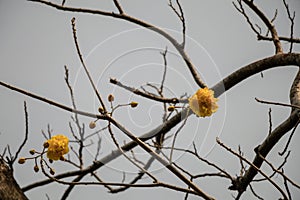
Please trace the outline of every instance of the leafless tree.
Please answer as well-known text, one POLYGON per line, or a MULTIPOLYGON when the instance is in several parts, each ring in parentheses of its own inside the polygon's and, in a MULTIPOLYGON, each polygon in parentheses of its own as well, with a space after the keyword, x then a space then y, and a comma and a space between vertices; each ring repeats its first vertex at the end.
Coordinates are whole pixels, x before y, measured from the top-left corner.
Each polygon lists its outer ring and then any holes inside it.
MULTIPOLYGON (((8 145, 0 156, 0 199, 27 199, 24 194, 31 189, 47 185, 54 182, 68 186, 60 198, 65 200, 77 185, 97 185, 105 187, 110 193, 118 193, 133 188, 163 188, 176 191, 185 194, 184 199, 188 199, 191 195, 198 196, 204 199, 215 199, 213 195, 208 193, 196 183, 198 179, 204 181, 209 178, 219 178, 229 181, 229 190, 236 191, 234 199, 240 199, 247 189, 258 199, 263 199, 251 185, 256 182, 270 183, 279 194, 278 198, 287 200, 293 198, 290 187, 300 190, 300 185, 288 176, 284 168, 290 155, 289 146, 299 123, 300 93, 300 71, 298 72, 290 89, 290 104, 256 99, 260 103, 275 106, 283 106, 291 108, 290 116, 275 128, 272 128, 271 109, 269 113, 269 131, 264 140, 254 148, 255 158, 246 158, 240 148, 236 150, 224 143, 220 138, 216 138, 216 144, 224 150, 224 156, 234 156, 239 159, 240 169, 237 175, 229 173, 221 164, 217 164, 200 155, 197 147, 194 143, 190 149, 176 147, 176 137, 185 125, 187 120, 194 112, 188 107, 188 96, 174 97, 166 97, 164 89, 168 65, 168 48, 161 52, 162 60, 164 67, 161 82, 159 86, 148 84, 148 87, 132 87, 115 78, 110 79, 109 83, 147 100, 161 103, 163 112, 162 123, 148 132, 141 135, 130 131, 126 124, 122 124, 114 115, 114 111, 124 106, 133 107, 137 106, 137 102, 115 105, 113 95, 109 96, 107 101, 98 89, 82 55, 76 27, 76 18, 71 18, 70 23, 74 42, 78 57, 95 94, 99 102, 99 108, 98 113, 91 113, 77 109, 73 88, 69 80, 69 68, 65 65, 65 81, 68 88, 72 102, 71 106, 63 104, 0 81, 0 85, 8 89, 48 104, 72 114, 72 122, 68 125, 73 136, 70 140, 74 142, 68 157, 62 163, 77 168, 56 174, 49 164, 42 156, 45 151, 33 157, 28 156, 27 160, 32 159, 37 172, 40 168, 46 179, 29 184, 20 189, 12 177, 15 162, 20 158, 23 147, 28 139, 28 114, 26 104, 24 102, 25 120, 25 139, 14 155, 8 145), (129 181, 125 174, 122 181, 116 182, 108 182, 102 178, 100 170, 104 165, 122 156, 133 165, 139 173, 129 181), (182 152, 191 159, 201 163, 213 171, 197 172, 189 171, 187 167, 173 160, 172 155, 176 152, 182 152), (182 182, 181 184, 166 182, 150 171, 150 167, 155 163, 159 163, 182 182), (289 134, 284 150, 278 156, 282 161, 282 165, 276 166, 267 157, 274 147, 283 137, 289 134), (88 139, 95 136, 99 138, 94 142, 98 150, 91 165, 87 164, 83 155, 83 150, 88 146, 88 139), (101 144, 100 132, 107 132, 115 146, 108 155, 99 155, 101 144), (86 134, 86 125, 80 121, 83 116, 91 119, 90 128, 95 128, 97 122, 103 121, 106 125, 90 134, 86 134), (135 151, 138 147, 149 155, 142 158, 136 156, 135 151), (116 136, 121 133, 125 135, 131 140, 125 143, 116 136), (261 168, 264 163, 273 172, 270 174, 261 168), (166 145, 165 140, 172 140, 171 145, 166 145), (15 188, 10 195, 7 188, 15 188), (92 175, 92 179, 84 180, 88 175, 92 175), (258 173, 262 178, 255 179, 258 173), (144 181, 143 177, 147 177, 147 182, 144 181), (152 93, 149 88, 155 89, 152 93), (171 130, 175 130, 174 134, 171 130)), ((295 14, 285 0, 282 2, 286 10, 286 15, 290 22, 290 36, 281 36, 273 22, 276 20, 277 10, 273 19, 268 18, 254 0, 237 0, 232 4, 246 21, 258 39, 273 43, 274 49, 274 55, 260 59, 238 69, 212 86, 207 86, 197 71, 186 50, 186 30, 185 13, 182 5, 184 2, 169 0, 168 5, 182 23, 182 37, 180 42, 164 29, 143 20, 134 17, 127 13, 118 0, 112 0, 117 12, 74 7, 70 7, 65 0, 60 5, 53 1, 39 0, 27 0, 37 4, 67 12, 92 14, 96 17, 104 16, 126 21, 154 32, 169 41, 178 52, 199 88, 209 87, 213 91, 216 98, 227 92, 234 86, 255 74, 260 73, 268 69, 287 66, 300 66, 300 54, 293 51, 293 47, 299 44, 300 40, 294 32, 295 20, 295 14), (289 49, 285 51, 281 42, 289 43, 289 49), (254 23, 255 19, 261 20, 264 28, 254 23), (253 15, 258 18, 253 19, 253 15), (265 35, 262 30, 266 30, 265 35)), ((51 127, 47 132, 42 132, 48 140, 51 136, 51 127)))

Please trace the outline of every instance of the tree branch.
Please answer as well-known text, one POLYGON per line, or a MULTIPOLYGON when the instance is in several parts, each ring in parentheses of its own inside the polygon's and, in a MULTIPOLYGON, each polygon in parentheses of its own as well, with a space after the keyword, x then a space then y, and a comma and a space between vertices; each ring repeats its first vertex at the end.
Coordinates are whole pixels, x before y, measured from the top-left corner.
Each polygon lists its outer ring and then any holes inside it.
POLYGON ((113 12, 109 12, 98 10, 87 9, 81 8, 65 7, 58 4, 53 3, 49 1, 39 0, 27 0, 29 1, 41 3, 57 9, 59 10, 73 12, 77 12, 84 13, 93 14, 112 17, 115 18, 124 20, 135 24, 148 29, 149 30, 153 31, 159 34, 168 40, 174 46, 181 56, 185 62, 193 77, 198 86, 202 88, 206 87, 206 85, 201 79, 196 69, 196 68, 191 61, 189 57, 185 51, 175 38, 174 38, 169 34, 160 28, 157 27, 151 24, 123 13, 124 14, 118 14, 113 12))

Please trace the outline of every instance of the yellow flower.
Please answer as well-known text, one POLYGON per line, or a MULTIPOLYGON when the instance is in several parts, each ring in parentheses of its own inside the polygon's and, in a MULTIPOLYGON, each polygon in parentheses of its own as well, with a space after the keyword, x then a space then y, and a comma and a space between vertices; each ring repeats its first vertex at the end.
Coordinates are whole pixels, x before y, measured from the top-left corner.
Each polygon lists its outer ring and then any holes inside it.
POLYGON ((202 117, 211 116, 212 114, 213 113, 217 111, 218 107, 217 103, 218 99, 214 97, 214 91, 211 90, 206 87, 198 90, 194 95, 189 98, 189 105, 191 110, 198 116, 202 117))
POLYGON ((69 140, 66 136, 62 135, 55 135, 45 142, 46 143, 50 146, 46 147, 48 148, 47 155, 48 158, 52 160, 59 160, 63 155, 68 153, 69 152, 69 148, 68 145, 69 140))

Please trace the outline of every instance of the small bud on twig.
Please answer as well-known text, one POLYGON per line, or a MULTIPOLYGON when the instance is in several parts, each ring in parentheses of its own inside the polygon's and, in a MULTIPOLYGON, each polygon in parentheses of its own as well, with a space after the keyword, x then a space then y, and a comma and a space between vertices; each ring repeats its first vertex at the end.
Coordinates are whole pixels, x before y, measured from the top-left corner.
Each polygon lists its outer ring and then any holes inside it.
POLYGON ((114 96, 111 94, 108 95, 108 100, 109 102, 113 102, 114 100, 114 96))
POLYGON ((24 164, 26 160, 26 158, 22 157, 18 160, 19 165, 20 164, 24 164))
POLYGON ((130 106, 133 108, 137 107, 138 103, 136 102, 132 102, 131 101, 130 106))
POLYGON ((89 125, 89 126, 90 129, 94 129, 96 127, 96 123, 93 121, 91 121, 89 125))

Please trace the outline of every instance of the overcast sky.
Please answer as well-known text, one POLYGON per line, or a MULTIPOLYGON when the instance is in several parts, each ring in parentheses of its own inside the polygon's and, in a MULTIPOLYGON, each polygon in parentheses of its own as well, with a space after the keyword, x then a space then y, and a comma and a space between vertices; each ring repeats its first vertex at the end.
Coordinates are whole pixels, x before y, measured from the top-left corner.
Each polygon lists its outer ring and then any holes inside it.
MULTIPOLYGON (((184 63, 170 43, 155 33, 124 21, 101 16, 64 12, 39 4, 22 0, 0 0, 0 80, 64 104, 71 105, 68 89, 64 81, 64 65, 68 66, 78 109, 95 113, 99 105, 86 76, 81 67, 72 37, 71 18, 75 16, 79 43, 87 65, 101 94, 106 99, 107 94, 114 93, 117 105, 137 100, 140 104, 136 109, 123 108, 116 112, 115 117, 137 135, 141 135, 155 127, 161 123, 161 105, 133 95, 108 83, 110 77, 114 77, 126 84, 135 87, 144 86, 148 83, 158 86, 161 81, 163 66, 162 52, 168 46, 168 68, 165 85, 165 94, 169 97, 193 94, 198 89, 184 63)), ((284 67, 264 72, 262 77, 258 74, 234 87, 219 99, 219 110, 213 117, 202 119, 192 116, 188 119, 187 124, 179 135, 177 146, 189 149, 194 140, 201 155, 216 163, 233 175, 239 174, 239 161, 214 143, 217 136, 226 144, 236 150, 240 144, 246 158, 252 160, 254 156, 253 148, 262 142, 268 132, 268 106, 257 103, 255 97, 267 100, 289 103, 289 89, 297 71, 297 67, 284 67)), ((202 78, 210 87, 237 69, 257 60, 274 54, 274 48, 271 42, 256 41, 256 36, 250 29, 244 18, 234 8, 231 1, 186 1, 182 3, 186 19, 187 33, 186 49, 202 78)), ((40 130, 46 130, 49 123, 55 135, 61 133, 71 137, 68 123, 71 119, 71 114, 16 93, 0 86, 0 153, 9 144, 14 152, 24 137, 24 120, 23 101, 27 102, 29 117, 29 139, 21 155, 28 156, 27 150, 34 148, 41 149, 44 140, 40 130)), ((168 5, 168 1, 146 1, 128 0, 121 3, 126 13, 161 27, 177 39, 181 41, 181 24, 168 5)), ((94 198, 109 199, 146 199, 161 198, 183 199, 184 194, 164 189, 132 189, 116 195, 109 194, 103 187, 93 186, 87 187, 79 186, 70 194, 70 199, 94 198)), ((278 13, 275 23, 280 36, 289 36, 289 22, 282 1, 276 0, 259 4, 268 17, 272 18, 277 7, 278 13)), ((130 178, 137 171, 122 158, 109 164, 98 172, 107 181, 122 181, 122 172, 126 171, 130 178)), ((226 190, 230 183, 216 178, 210 179, 206 178, 196 183, 207 192, 218 199, 230 199, 232 194, 226 190)), ((299 150, 299 131, 297 131, 290 146, 291 154, 284 170, 296 181, 300 183, 300 177, 297 169, 300 163, 299 150)), ((34 164, 29 162, 21 166, 16 165, 15 176, 21 187, 45 178, 42 174, 35 174, 32 169, 34 164)), ((59 199, 65 187, 52 184, 41 188, 33 189, 25 194, 31 199, 46 199, 46 192, 52 200, 59 199)), ((117 12, 112 1, 88 1, 70 0, 65 4, 80 7, 84 7, 117 12)), ((176 160, 195 173, 212 172, 203 163, 195 162, 180 154, 176 155, 176 160)), ((278 192, 269 184, 256 184, 256 191, 267 199, 279 198, 278 192)), ((272 107, 273 128, 288 117, 291 111, 287 108, 272 107)), ((299 0, 288 0, 291 10, 296 12, 296 20, 294 34, 299 38, 300 28, 299 24, 300 4, 299 0)), ((179 183, 156 163, 151 170, 162 180, 179 183)), ((277 153, 283 149, 287 138, 285 137, 268 157, 277 165, 282 162, 277 153)), ((102 134, 103 147, 99 156, 104 156, 114 148, 108 134, 102 134)), ((87 166, 91 161, 96 147, 92 144, 85 152, 87 166)), ((69 169, 75 170, 69 166, 63 167, 61 163, 55 163, 55 167, 59 173, 69 169)), ((259 24, 265 34, 265 28, 257 18, 250 14, 255 23, 259 24)), ((291 188, 295 199, 300 198, 300 192, 291 188)), ((82 123, 89 123, 92 119, 81 117, 82 123)), ((139 156, 147 155, 141 150, 136 150, 139 156)), ((245 194, 244 199, 254 198, 251 194, 245 194)), ((128 138, 118 134, 120 141, 128 138)), ((290 47, 283 42, 285 52, 290 47)), ((106 123, 99 122, 96 127, 100 127, 106 123)), ((299 52, 299 46, 295 45, 294 50, 299 52)), ((171 139, 165 142, 170 145, 171 139)))

